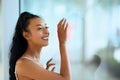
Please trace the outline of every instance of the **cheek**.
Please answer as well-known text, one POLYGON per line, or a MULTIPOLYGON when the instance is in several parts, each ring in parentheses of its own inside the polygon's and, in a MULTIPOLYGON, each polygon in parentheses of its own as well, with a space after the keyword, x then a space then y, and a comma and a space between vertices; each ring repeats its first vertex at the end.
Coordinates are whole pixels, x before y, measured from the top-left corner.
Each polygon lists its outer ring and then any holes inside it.
POLYGON ((41 38, 41 34, 34 34, 31 36, 33 37, 31 38, 36 40, 41 38))
POLYGON ((40 35, 43 35, 43 32, 41 31, 37 33, 40 35))
POLYGON ((33 33, 32 32, 31 38, 32 36, 32 40, 36 41, 41 40, 42 34, 44 33, 40 32, 37 32, 37 31, 33 33))
POLYGON ((33 33, 33 35, 43 35, 43 31, 37 30, 36 29, 33 33))

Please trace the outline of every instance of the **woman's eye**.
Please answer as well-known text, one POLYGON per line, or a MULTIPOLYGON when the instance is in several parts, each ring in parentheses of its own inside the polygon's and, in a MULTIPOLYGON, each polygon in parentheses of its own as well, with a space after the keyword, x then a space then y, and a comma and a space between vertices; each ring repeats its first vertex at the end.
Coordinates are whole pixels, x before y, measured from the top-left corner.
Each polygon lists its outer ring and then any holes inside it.
POLYGON ((44 28, 48 29, 50 27, 47 26, 44 28))
MULTIPOLYGON (((42 30, 43 28, 39 27, 38 30, 42 30)), ((46 27, 43 27, 46 29, 48 29, 47 25, 46 27)))
POLYGON ((38 30, 41 30, 43 28, 38 28, 38 30))

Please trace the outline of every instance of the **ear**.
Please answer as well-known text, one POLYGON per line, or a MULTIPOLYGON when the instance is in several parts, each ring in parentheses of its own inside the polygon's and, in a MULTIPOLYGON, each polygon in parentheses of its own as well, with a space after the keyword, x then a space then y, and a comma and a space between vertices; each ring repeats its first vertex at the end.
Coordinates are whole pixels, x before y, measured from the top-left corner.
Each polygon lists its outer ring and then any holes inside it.
POLYGON ((31 39, 30 38, 30 37, 29 33, 24 31, 23 33, 23 37, 27 40, 31 39))

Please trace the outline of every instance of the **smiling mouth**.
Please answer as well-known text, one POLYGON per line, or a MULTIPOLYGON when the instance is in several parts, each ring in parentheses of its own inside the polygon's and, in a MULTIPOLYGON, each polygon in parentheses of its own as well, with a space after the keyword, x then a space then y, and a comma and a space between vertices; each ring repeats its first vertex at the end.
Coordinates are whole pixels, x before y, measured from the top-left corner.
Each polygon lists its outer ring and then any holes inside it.
POLYGON ((48 40, 48 37, 43 37, 42 39, 44 40, 48 40))

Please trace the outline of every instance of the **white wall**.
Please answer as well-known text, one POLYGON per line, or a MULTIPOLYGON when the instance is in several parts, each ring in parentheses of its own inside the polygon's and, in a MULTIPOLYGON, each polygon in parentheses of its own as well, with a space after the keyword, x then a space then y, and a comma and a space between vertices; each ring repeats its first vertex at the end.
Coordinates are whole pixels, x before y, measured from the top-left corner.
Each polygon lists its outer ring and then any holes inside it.
POLYGON ((4 72, 3 70, 4 74, 4 80, 9 80, 9 65, 8 56, 10 44, 12 38, 12 34, 13 34, 17 19, 19 15, 19 0, 2 0, 2 28, 3 26, 2 30, 3 28, 2 32, 3 30, 2 35, 3 35, 2 38, 2 47, 3 45, 2 52, 3 55, 2 60, 3 61, 2 64, 3 62, 4 72))

